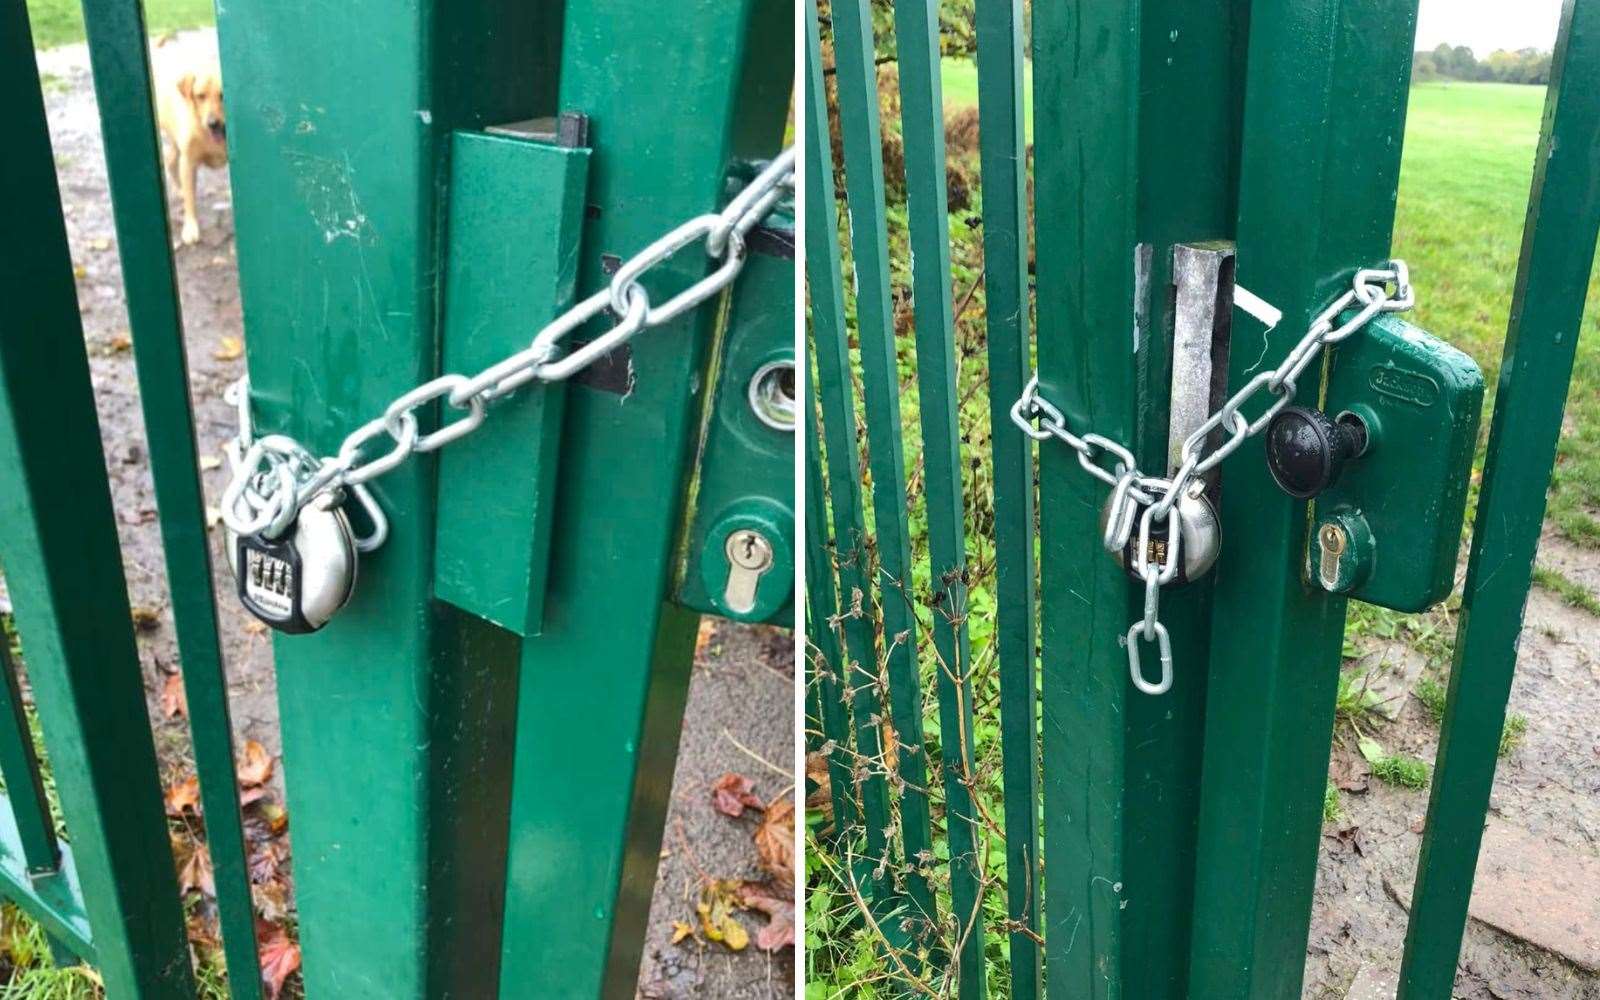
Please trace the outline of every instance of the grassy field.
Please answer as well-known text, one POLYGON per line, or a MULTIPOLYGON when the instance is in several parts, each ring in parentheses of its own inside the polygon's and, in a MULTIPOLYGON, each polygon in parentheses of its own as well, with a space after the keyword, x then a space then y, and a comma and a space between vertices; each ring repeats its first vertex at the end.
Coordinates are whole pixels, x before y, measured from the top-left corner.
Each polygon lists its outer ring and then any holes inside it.
MULTIPOLYGON (((84 40, 84 30, 80 0, 26 0, 36 48, 47 48, 84 40)), ((156 33, 213 24, 215 17, 212 0, 146 0, 144 5, 149 31, 156 33)))

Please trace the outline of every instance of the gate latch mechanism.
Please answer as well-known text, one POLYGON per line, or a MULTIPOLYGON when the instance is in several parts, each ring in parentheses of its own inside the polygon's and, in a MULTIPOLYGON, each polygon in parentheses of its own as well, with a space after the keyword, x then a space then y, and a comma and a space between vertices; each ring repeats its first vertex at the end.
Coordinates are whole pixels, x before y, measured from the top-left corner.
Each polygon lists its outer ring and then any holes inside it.
POLYGON ((1320 589, 1402 612, 1422 611, 1447 597, 1453 586, 1484 389, 1482 373, 1470 357, 1395 316, 1383 316, 1333 351, 1324 411, 1289 408, 1279 413, 1267 431, 1268 464, 1276 481, 1290 495, 1314 500, 1314 516, 1308 541, 1307 576, 1320 589))

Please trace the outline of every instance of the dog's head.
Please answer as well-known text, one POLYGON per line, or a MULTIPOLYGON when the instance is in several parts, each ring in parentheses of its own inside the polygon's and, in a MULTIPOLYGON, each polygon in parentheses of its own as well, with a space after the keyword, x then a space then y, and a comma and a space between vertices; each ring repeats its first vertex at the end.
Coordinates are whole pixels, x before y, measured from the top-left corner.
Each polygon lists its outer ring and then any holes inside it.
POLYGON ((214 70, 206 70, 184 74, 178 81, 178 89, 191 106, 198 122, 213 141, 223 145, 226 140, 226 124, 220 73, 214 70))

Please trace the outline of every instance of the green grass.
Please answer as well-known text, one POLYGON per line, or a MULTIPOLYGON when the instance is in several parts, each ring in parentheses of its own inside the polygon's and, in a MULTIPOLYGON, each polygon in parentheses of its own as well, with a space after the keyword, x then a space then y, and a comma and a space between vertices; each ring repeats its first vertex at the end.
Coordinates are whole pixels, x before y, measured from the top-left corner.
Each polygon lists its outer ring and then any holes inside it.
POLYGON ((1342 819, 1344 815, 1340 790, 1330 778, 1326 783, 1323 807, 1323 816, 1324 822, 1336 822, 1342 819))
POLYGON ((1545 567, 1535 567, 1533 575, 1534 582, 1539 586, 1550 591, 1567 604, 1593 615, 1600 616, 1600 600, 1585 587, 1572 580, 1557 570, 1545 567))
POLYGON ((1425 675, 1419 680, 1414 693, 1435 723, 1441 722, 1444 716, 1448 693, 1445 685, 1433 677, 1425 675))
MULTIPOLYGON (((84 40, 84 29, 80 0, 27 0, 26 4, 32 26, 34 43, 37 48, 48 48, 84 40)), ((214 24, 215 16, 212 0, 146 0, 144 7, 148 29, 153 34, 214 24)))
MULTIPOLYGON (((950 58, 941 62, 941 81, 944 103, 947 109, 978 105, 978 86, 977 67, 971 60, 950 58)), ((1032 80, 1031 63, 1024 65, 1024 116, 1026 140, 1032 141, 1032 80)))

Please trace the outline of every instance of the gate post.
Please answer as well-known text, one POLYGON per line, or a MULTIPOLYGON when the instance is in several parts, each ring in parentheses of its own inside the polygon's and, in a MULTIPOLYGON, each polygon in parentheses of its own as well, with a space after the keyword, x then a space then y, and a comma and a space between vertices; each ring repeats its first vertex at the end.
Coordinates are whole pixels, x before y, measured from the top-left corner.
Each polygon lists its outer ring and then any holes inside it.
MULTIPOLYGON (((502 997, 633 997, 677 751, 699 616, 669 600, 678 573, 698 571, 697 554, 679 552, 695 433, 710 398, 706 350, 726 311, 713 302, 630 342, 632 382, 625 387, 574 384, 569 389, 544 632, 523 642, 500 989, 502 997)), ((740 159, 769 159, 779 151, 792 87, 794 11, 791 0, 567 0, 562 44, 559 106, 589 115, 591 132, 590 214, 583 236, 578 284, 580 296, 605 282, 603 255, 631 255, 672 226, 725 202, 729 168, 740 159)), ((669 265, 674 288, 705 275, 705 255, 684 253, 669 265)))
MULTIPOLYGON (((1345 615, 1345 599, 1308 586, 1305 576, 1307 505, 1289 498, 1272 482, 1260 442, 1252 440, 1227 465, 1221 497, 1222 551, 1216 568, 1215 619, 1224 626, 1213 630, 1195 897, 1191 997, 1272 998, 1299 996, 1302 983, 1345 615)), ((1236 309, 1229 386, 1235 391, 1252 375, 1280 363, 1317 314, 1346 287, 1357 268, 1382 266, 1389 253, 1417 5, 1414 0, 1323 0, 1313 3, 1253 5, 1239 198, 1238 284, 1282 310, 1280 323, 1264 336, 1261 322, 1236 309)), ((1321 380, 1313 369, 1302 380, 1301 403, 1315 403, 1321 380)))
MULTIPOLYGON (((1130 444, 1141 469, 1167 470, 1171 260, 1175 244, 1233 237, 1246 4, 1240 0, 1149 0, 1141 5, 1074 1, 1033 7, 1038 375, 1042 395, 1064 410, 1069 426, 1130 444)), ((1127 653, 1117 640, 1142 611, 1141 594, 1103 548, 1099 516, 1108 493, 1059 441, 1040 444, 1041 685, 1046 967, 1051 996, 1180 998, 1186 995, 1200 750, 1204 716, 1211 581, 1206 578, 1167 593, 1160 608, 1177 660, 1174 686, 1158 698, 1138 694, 1130 685, 1127 653)))
MULTIPOLYGON (((483 3, 333 4, 244 0, 220 6, 218 28, 226 82, 240 276, 257 431, 289 433, 320 456, 400 393, 436 375, 446 162, 451 131, 554 114, 560 4, 483 3)), ((435 459, 419 455, 371 485, 392 523, 384 548, 363 558, 353 602, 321 633, 276 639, 277 678, 307 995, 334 997, 493 996, 496 984, 517 647, 514 637, 431 598, 435 459)))

